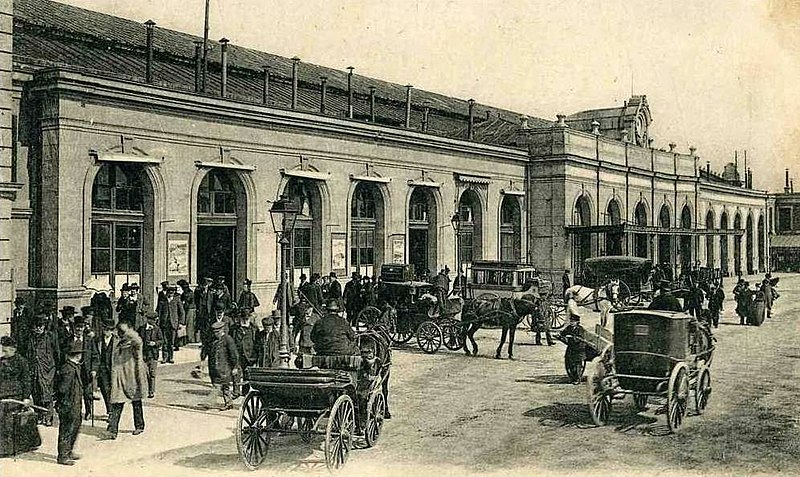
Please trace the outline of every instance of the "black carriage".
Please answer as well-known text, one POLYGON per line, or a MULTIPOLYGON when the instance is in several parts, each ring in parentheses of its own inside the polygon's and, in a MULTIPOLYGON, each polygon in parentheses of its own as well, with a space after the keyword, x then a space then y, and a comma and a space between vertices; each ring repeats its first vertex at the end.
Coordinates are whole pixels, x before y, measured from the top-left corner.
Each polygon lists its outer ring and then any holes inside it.
POLYGON ((316 369, 247 368, 243 376, 250 389, 243 402, 237 422, 236 439, 239 456, 246 467, 252 471, 260 466, 267 456, 272 439, 280 435, 299 434, 304 443, 311 443, 315 435, 323 435, 325 463, 329 470, 339 469, 346 463, 356 435, 356 415, 361 405, 366 408, 363 438, 367 447, 373 446, 381 434, 386 407, 385 397, 382 391, 383 380, 388 378, 388 364, 382 369, 377 380, 372 382, 367 395, 367 399, 360 403, 357 394, 357 371, 361 363, 361 356, 305 356, 316 369))
POLYGON ((619 280, 619 303, 613 304, 617 306, 637 306, 643 301, 649 301, 652 297, 653 290, 650 278, 652 263, 649 259, 629 256, 604 256, 586 259, 584 263, 583 274, 581 285, 597 289, 607 286, 613 280, 619 280))
POLYGON ((706 327, 687 314, 643 310, 615 313, 614 318, 613 344, 602 350, 599 359, 592 364, 588 378, 589 408, 593 421, 598 425, 604 425, 608 420, 614 400, 631 394, 638 410, 646 409, 650 399, 658 400, 666 406, 667 423, 671 432, 676 432, 681 426, 687 411, 690 395, 694 395, 694 402, 698 415, 706 408, 711 391, 711 376, 710 367, 714 350, 713 338, 706 327))

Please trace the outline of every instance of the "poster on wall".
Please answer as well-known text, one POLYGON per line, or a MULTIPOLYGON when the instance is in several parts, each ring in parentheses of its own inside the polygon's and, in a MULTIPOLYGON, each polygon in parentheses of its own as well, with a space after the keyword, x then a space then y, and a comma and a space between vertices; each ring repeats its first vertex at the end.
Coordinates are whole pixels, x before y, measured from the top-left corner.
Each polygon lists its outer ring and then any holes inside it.
POLYGON ((346 272, 346 234, 332 234, 331 243, 331 271, 343 274, 346 272))
POLYGON ((167 239, 167 277, 189 277, 189 233, 169 233, 167 239))
POLYGON ((401 235, 402 236, 393 236, 391 240, 392 250, 392 263, 405 263, 405 237, 401 235))

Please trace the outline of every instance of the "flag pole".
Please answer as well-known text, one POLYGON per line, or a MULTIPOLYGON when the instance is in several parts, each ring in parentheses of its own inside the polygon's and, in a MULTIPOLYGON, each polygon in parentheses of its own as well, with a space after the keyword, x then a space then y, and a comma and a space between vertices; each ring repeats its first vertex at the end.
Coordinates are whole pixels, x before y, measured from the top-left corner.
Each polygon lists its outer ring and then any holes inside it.
POLYGON ((207 89, 208 55, 209 24, 209 20, 210 0, 205 0, 204 23, 204 32, 203 45, 202 64, 201 91, 205 93, 207 89))

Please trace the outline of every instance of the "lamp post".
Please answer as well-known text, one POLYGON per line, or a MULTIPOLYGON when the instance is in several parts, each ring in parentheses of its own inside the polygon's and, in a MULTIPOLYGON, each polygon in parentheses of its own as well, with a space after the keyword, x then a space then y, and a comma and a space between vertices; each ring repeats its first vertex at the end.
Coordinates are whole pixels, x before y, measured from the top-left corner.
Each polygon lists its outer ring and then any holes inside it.
POLYGON ((465 295, 465 278, 462 278, 461 250, 460 243, 460 237, 461 221, 460 212, 457 211, 451 218, 451 224, 455 232, 456 242, 456 253, 457 265, 456 280, 459 287, 459 295, 463 298, 465 295))
POLYGON ((287 273, 286 258, 286 250, 287 246, 290 242, 288 236, 292 232, 298 212, 298 208, 293 201, 282 195, 279 200, 275 201, 270 209, 270 215, 275 232, 279 237, 279 241, 281 248, 280 268, 281 278, 281 332, 279 352, 282 368, 288 368, 290 359, 288 325, 288 305, 287 300, 289 288, 287 273))

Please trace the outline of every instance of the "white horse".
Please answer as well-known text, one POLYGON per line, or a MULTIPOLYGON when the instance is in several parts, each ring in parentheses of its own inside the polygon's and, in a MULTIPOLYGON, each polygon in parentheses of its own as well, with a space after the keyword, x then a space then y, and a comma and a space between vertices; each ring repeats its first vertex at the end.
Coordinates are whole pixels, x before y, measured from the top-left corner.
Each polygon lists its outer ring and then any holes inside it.
POLYGON ((565 293, 565 300, 569 299, 570 294, 574 293, 576 303, 580 306, 592 309, 600 312, 600 322, 601 326, 605 327, 607 323, 608 313, 620 303, 620 283, 618 279, 613 279, 604 286, 597 288, 593 288, 580 285, 575 285, 569 288, 565 293))

